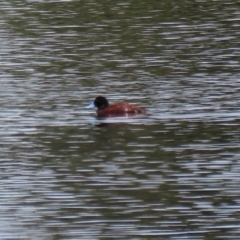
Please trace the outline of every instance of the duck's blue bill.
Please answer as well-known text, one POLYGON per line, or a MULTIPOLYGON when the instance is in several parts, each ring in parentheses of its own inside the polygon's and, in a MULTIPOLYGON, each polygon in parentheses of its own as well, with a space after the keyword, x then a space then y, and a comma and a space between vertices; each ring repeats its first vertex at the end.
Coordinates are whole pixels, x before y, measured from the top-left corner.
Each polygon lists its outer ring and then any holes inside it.
POLYGON ((89 106, 85 107, 88 108, 94 108, 95 106, 93 101, 89 106))

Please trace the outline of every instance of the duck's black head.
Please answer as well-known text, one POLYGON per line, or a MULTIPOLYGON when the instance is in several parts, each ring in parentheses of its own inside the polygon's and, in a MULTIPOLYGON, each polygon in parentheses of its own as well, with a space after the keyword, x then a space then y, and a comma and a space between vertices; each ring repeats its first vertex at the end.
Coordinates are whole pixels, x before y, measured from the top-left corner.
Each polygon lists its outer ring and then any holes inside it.
POLYGON ((104 109, 105 108, 109 106, 108 100, 104 97, 102 96, 98 96, 94 101, 94 106, 98 108, 98 110, 104 109))

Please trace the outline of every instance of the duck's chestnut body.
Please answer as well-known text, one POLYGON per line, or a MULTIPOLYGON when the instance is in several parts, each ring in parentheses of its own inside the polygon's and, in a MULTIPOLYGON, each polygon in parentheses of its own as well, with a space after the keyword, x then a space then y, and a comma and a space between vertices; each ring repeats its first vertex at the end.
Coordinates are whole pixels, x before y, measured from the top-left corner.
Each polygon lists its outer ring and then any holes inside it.
POLYGON ((117 104, 110 105, 107 107, 102 109, 98 109, 97 111, 97 115, 100 117, 109 117, 126 116, 132 116, 138 114, 143 114, 146 112, 145 109, 141 108, 131 104, 125 103, 115 103, 117 104))
POLYGON ((109 104, 106 98, 100 96, 95 99, 95 101, 88 107, 96 107, 98 108, 97 113, 98 117, 109 117, 128 116, 132 116, 138 114, 145 114, 146 112, 146 110, 145 109, 141 107, 137 107, 136 105, 125 103, 118 103, 110 105, 109 104))

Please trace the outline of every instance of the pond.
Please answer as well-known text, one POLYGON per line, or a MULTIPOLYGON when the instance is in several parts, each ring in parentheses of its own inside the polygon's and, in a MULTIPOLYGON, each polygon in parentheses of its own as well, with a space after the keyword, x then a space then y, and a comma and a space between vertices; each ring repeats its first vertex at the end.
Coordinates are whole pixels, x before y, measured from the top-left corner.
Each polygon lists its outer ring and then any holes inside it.
POLYGON ((240 175, 240 117, 239 26, 240 4, 236 1, 145 1, 53 1, 13 0, 2 3, 0 13, 0 62, 1 84, 0 99, 1 103, 0 126, 0 192, 0 239, 167 239, 171 240, 188 239, 214 240, 219 239, 237 239, 240 233, 240 195, 239 191, 240 175), (145 107, 148 113, 143 116, 97 119, 95 110, 84 108, 99 95, 106 96, 111 103, 124 101, 145 107))

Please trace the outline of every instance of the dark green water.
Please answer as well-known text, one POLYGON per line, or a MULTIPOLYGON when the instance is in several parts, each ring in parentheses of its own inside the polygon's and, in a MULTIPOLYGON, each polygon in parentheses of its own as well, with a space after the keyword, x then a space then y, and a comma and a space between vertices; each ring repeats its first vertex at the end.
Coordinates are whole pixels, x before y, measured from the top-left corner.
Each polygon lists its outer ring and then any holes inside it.
POLYGON ((239 26, 240 6, 238 1, 99 1, 13 1, 2 2, 0 13, 0 69, 1 79, 0 102, 0 239, 165 239, 169 240, 190 239, 212 240, 223 239, 238 239, 240 232, 240 194, 239 190, 240 174, 240 112, 239 49, 240 37, 239 26), (125 101, 148 108, 148 115, 131 118, 96 119, 94 110, 84 108, 99 94, 107 96, 110 102, 125 101))

